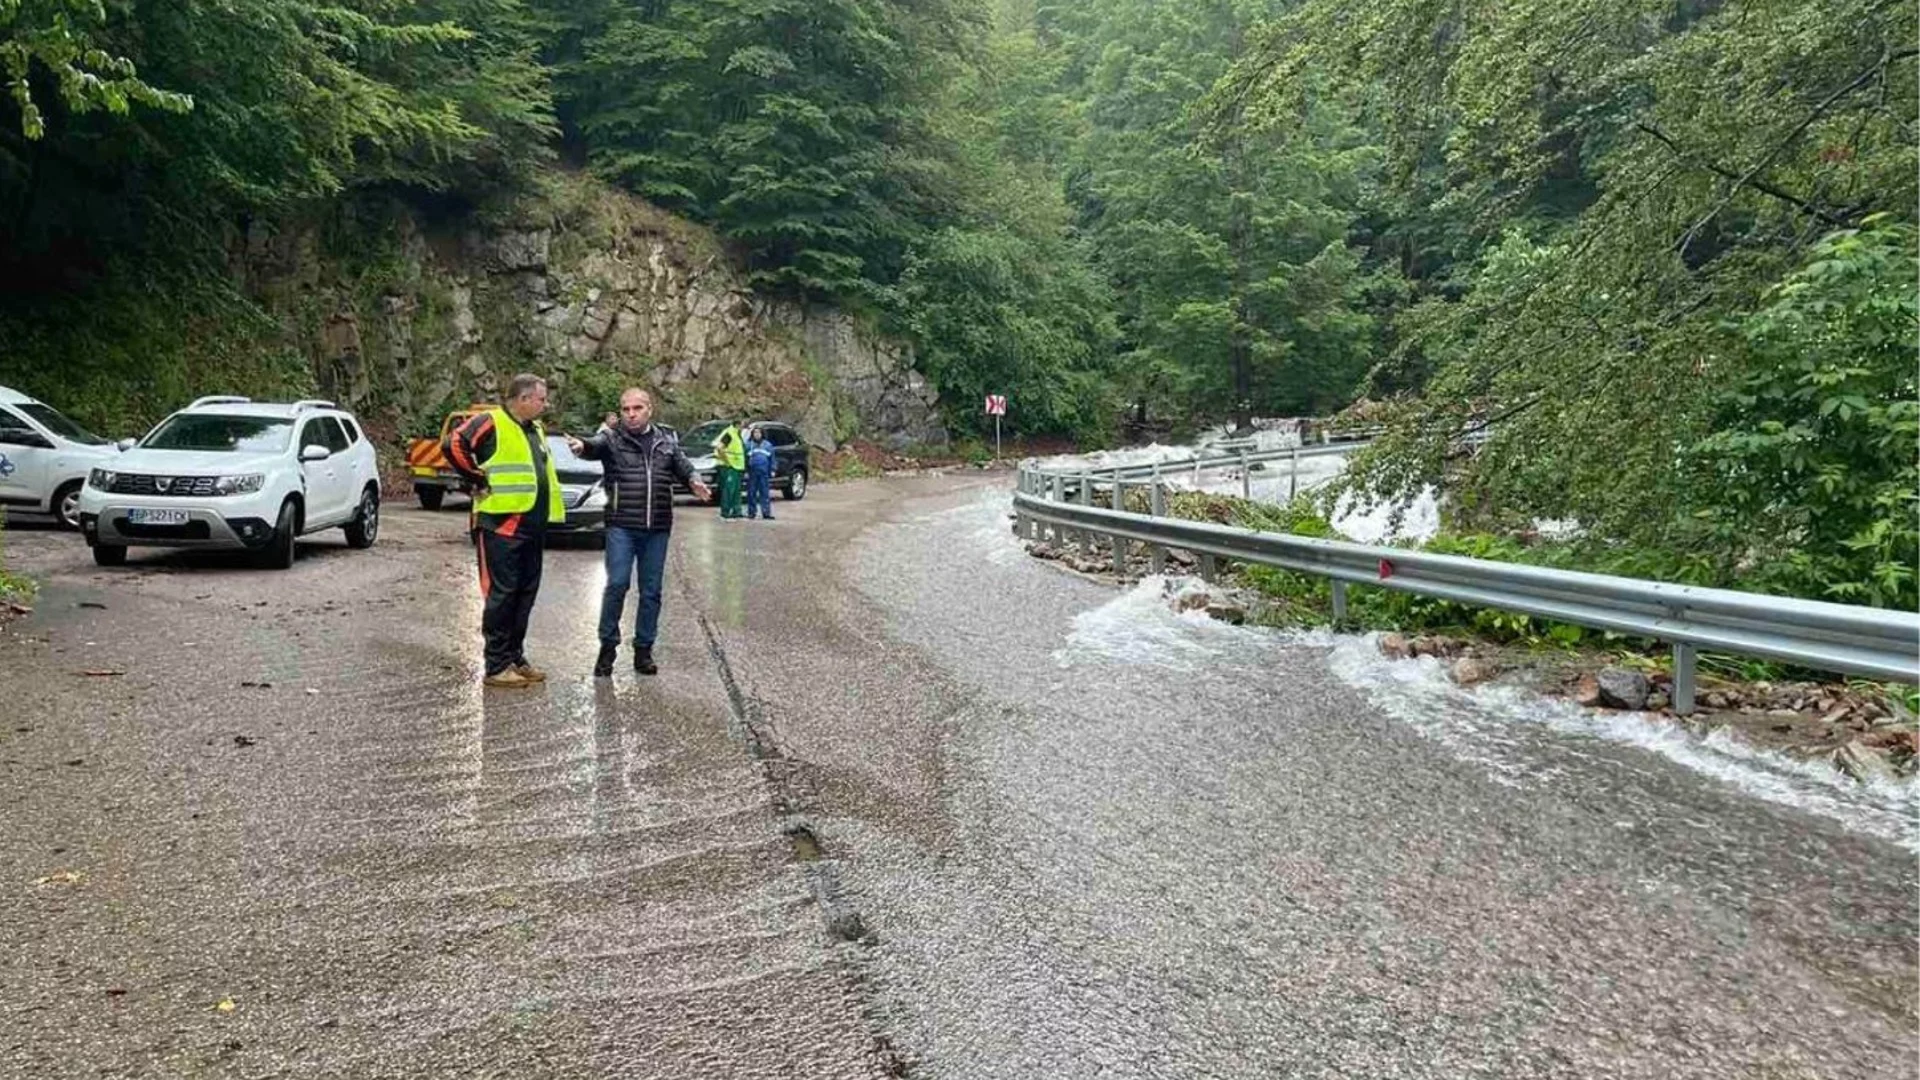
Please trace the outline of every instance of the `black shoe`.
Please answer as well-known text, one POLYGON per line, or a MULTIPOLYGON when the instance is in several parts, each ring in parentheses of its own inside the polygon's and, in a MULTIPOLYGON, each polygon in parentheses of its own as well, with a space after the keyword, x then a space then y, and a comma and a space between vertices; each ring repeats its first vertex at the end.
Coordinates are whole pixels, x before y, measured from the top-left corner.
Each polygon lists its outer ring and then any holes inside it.
POLYGON ((611 677, 616 653, 616 646, 609 644, 601 644, 593 670, 594 678, 611 677))
POLYGON ((647 675, 657 674, 658 669, 652 657, 652 651, 650 646, 640 646, 636 648, 633 662, 635 671, 640 674, 647 675))

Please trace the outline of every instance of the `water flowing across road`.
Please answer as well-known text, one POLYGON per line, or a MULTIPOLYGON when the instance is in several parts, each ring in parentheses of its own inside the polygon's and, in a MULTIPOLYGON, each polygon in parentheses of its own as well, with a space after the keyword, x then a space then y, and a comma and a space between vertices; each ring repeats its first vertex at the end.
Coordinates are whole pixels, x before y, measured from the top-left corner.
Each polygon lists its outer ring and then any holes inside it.
POLYGON ((1597 722, 1518 694, 1451 689, 1420 665, 1379 662, 1365 639, 1250 631, 1172 614, 1157 583, 1115 589, 1027 557, 1012 538, 1006 476, 970 473, 822 486, 771 523, 723 522, 690 507, 675 530, 659 677, 589 678, 602 569, 595 550, 551 551, 529 646, 553 677, 540 690, 484 693, 477 686, 477 600, 459 515, 395 511, 372 552, 314 542, 291 571, 264 574, 217 558, 144 556, 123 570, 100 570, 65 533, 9 532, 9 562, 43 581, 36 613, 0 632, 0 950, 0 1075, 698 1077, 1004 1080, 1178 1077, 1878 1077, 1907 1074, 1917 1031, 1911 793, 1849 789, 1630 717, 1597 722))

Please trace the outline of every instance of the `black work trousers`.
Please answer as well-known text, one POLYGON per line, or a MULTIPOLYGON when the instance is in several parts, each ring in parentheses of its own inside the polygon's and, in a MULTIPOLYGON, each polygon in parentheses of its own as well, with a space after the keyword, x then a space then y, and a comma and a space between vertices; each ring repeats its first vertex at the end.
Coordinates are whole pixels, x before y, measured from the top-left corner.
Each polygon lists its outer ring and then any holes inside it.
POLYGON ((514 666, 527 663, 523 643, 542 575, 545 529, 526 529, 524 519, 519 530, 508 536, 487 528, 474 529, 478 554, 480 584, 484 602, 482 626, 485 642, 485 668, 488 675, 498 674, 514 666))

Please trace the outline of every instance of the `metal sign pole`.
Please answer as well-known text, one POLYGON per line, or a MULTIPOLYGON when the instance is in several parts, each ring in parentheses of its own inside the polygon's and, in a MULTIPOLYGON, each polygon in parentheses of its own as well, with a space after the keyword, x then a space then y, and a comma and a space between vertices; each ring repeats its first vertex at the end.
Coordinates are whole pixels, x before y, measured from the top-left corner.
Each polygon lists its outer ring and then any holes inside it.
POLYGON ((1001 458, 1001 416, 997 412, 994 417, 995 421, 995 458, 996 462, 1001 458))

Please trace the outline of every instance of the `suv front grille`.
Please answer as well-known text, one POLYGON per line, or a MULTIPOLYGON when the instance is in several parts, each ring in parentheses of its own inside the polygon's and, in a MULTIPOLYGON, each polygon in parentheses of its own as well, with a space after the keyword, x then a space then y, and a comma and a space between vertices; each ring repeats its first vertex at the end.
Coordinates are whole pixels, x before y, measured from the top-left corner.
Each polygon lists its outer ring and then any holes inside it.
POLYGON ((119 517, 112 520, 113 528, 123 536, 138 539, 171 540, 210 540, 212 530, 206 521, 197 520, 175 525, 134 524, 124 517, 119 517))
POLYGON ((215 493, 216 478, 208 476, 160 476, 145 474, 119 473, 110 491, 119 494, 184 497, 210 496, 215 493))

